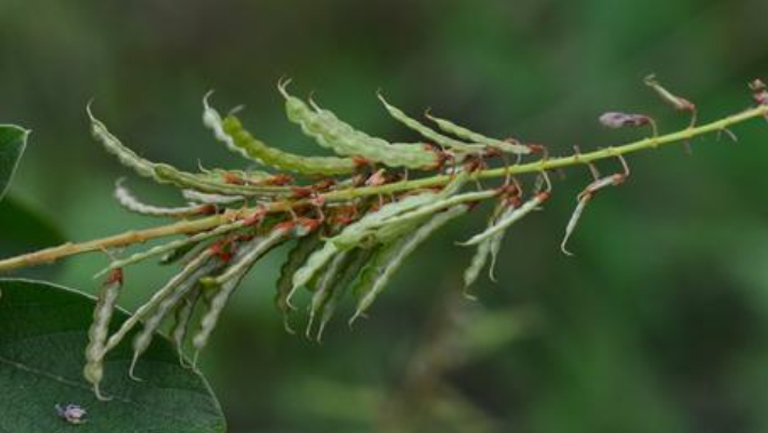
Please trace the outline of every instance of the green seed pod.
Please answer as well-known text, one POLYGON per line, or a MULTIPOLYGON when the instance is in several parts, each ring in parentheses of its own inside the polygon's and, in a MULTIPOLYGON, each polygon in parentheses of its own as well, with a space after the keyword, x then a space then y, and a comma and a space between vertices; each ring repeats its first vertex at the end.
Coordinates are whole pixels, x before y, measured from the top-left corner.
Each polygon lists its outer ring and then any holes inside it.
POLYGON ((130 190, 123 185, 123 179, 119 179, 115 188, 114 196, 120 205, 129 211, 143 215, 162 217, 172 217, 183 218, 198 215, 209 212, 214 209, 209 205, 197 205, 182 207, 173 207, 175 208, 162 207, 146 204, 137 199, 130 190))
POLYGON ((394 243, 392 247, 385 247, 385 253, 377 258, 375 268, 366 278, 370 283, 363 285, 356 311, 350 320, 350 324, 366 312, 386 286, 394 274, 400 267, 408 256, 421 244, 449 221, 469 211, 469 206, 460 204, 436 215, 410 235, 404 236, 401 240, 394 243))
POLYGON ((98 399, 104 401, 109 399, 102 394, 100 388, 104 370, 103 364, 104 358, 107 352, 106 343, 109 330, 109 326, 123 282, 122 270, 117 270, 112 272, 99 292, 93 315, 93 321, 88 333, 89 341, 85 350, 86 364, 83 371, 85 379, 93 385, 94 393, 98 399))
MULTIPOLYGON (((493 271, 496 258, 504 236, 504 231, 496 234, 490 238, 478 244, 476 252, 472 259, 470 266, 465 270, 464 275, 465 296, 470 299, 475 299, 475 297, 469 294, 469 287, 476 281, 487 262, 490 257, 492 261, 489 274, 493 280, 493 271)), ((488 227, 493 226, 501 215, 502 216, 507 208, 507 204, 502 200, 496 206, 488 223, 488 227)))
POLYGON ((316 316, 321 315, 325 307, 334 294, 334 291, 338 289, 337 283, 342 276, 344 268, 347 266, 352 256, 350 251, 345 251, 336 255, 328 266, 318 280, 311 302, 310 309, 310 315, 305 334, 307 338, 311 338, 312 327, 316 316))
MULTIPOLYGON (((166 294, 153 310, 144 310, 149 312, 143 314, 146 318, 143 329, 134 337, 133 346, 134 352, 133 357, 129 371, 129 376, 135 380, 139 380, 134 374, 136 365, 139 358, 149 347, 162 322, 171 312, 194 288, 198 284, 200 279, 220 268, 222 264, 219 260, 212 260, 200 265, 198 265, 194 271, 172 288, 174 289, 166 294)), ((139 311, 133 316, 135 317, 139 315, 139 311)), ((205 255, 210 257, 209 253, 205 255)))
POLYGON ((305 237, 299 239, 294 247, 288 254, 287 259, 281 268, 275 296, 275 303, 279 311, 283 314, 285 330, 291 333, 295 333, 290 326, 288 319, 291 311, 295 308, 288 302, 293 286, 292 278, 295 273, 305 262, 309 256, 320 244, 321 236, 319 231, 316 231, 305 237))
POLYGON ((184 367, 190 367, 185 363, 184 352, 184 344, 194 312, 196 306, 201 297, 202 291, 198 285, 183 299, 181 304, 177 305, 174 311, 174 322, 171 329, 171 336, 178 355, 180 364, 184 367))
POLYGON ((182 193, 183 197, 193 203, 209 204, 221 206, 244 202, 246 198, 242 196, 233 196, 203 193, 193 190, 183 190, 182 193))
POLYGON ((106 350, 109 351, 116 347, 134 327, 149 316, 152 311, 156 309, 165 299, 169 297, 181 287, 186 291, 187 285, 198 280, 212 271, 212 267, 218 265, 211 260, 214 254, 211 249, 206 248, 186 265, 181 271, 170 279, 160 290, 156 291, 150 299, 140 307, 136 311, 129 319, 124 322, 121 326, 109 339, 106 345, 106 350))
POLYGON ((411 117, 406 114, 400 109, 388 103, 380 92, 377 96, 390 115, 396 120, 402 123, 407 127, 417 132, 429 140, 440 146, 464 153, 477 153, 482 152, 484 146, 479 146, 467 143, 448 137, 437 132, 411 117))
POLYGON ((350 289, 350 287, 363 270, 367 264, 371 262, 376 249, 370 248, 367 249, 360 248, 348 251, 348 259, 345 267, 340 276, 332 288, 332 292, 322 309, 320 322, 316 336, 317 341, 321 342, 324 331, 334 316, 339 303, 350 289))
POLYGON ((491 238, 498 233, 502 232, 531 212, 535 210, 550 196, 546 192, 538 194, 518 208, 511 208, 500 217, 497 223, 471 238, 467 241, 458 244, 466 246, 473 245, 477 245, 486 240, 491 238))
POLYGON ((290 228, 275 228, 266 237, 256 238, 239 247, 238 251, 233 259, 233 264, 222 274, 204 283, 208 289, 216 289, 208 309, 202 318, 198 332, 193 338, 192 343, 196 351, 195 362, 200 352, 207 345, 208 341, 218 322, 220 316, 234 292, 247 274, 262 255, 283 241, 290 232, 290 228))
POLYGON ((206 126, 213 131, 217 140, 223 143, 232 151, 248 159, 263 165, 282 170, 311 175, 337 175, 354 173, 357 167, 354 161, 350 159, 333 157, 305 157, 281 151, 271 147, 253 137, 249 132, 244 129, 240 120, 235 115, 229 115, 223 120, 219 113, 208 104, 209 93, 204 100, 204 108, 203 121, 206 126))
POLYGON ((437 124, 440 129, 447 133, 452 134, 464 140, 490 147, 508 153, 519 155, 526 155, 532 153, 531 148, 514 141, 506 141, 490 138, 461 126, 447 120, 436 117, 429 114, 425 114, 428 118, 437 124))
POLYGON ((338 119, 333 113, 315 106, 315 111, 302 101, 286 92, 285 84, 280 84, 279 89, 286 100, 286 111, 288 119, 300 126, 304 134, 314 139, 319 145, 333 150, 337 155, 360 157, 370 161, 383 164, 392 167, 404 167, 414 169, 432 169, 440 165, 441 159, 439 155, 432 150, 421 144, 397 143, 390 143, 380 138, 371 136, 338 119))

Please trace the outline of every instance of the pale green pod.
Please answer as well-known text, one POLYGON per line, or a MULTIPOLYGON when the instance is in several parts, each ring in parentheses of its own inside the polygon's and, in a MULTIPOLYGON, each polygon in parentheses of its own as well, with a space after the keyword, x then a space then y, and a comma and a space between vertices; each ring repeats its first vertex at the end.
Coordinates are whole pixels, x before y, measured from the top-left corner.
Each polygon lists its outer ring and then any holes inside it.
POLYGON ((197 280, 211 271, 209 262, 214 254, 210 249, 206 248, 188 263, 184 267, 180 272, 172 277, 160 290, 156 291, 150 299, 137 309, 131 317, 123 323, 119 329, 111 335, 106 345, 106 350, 109 351, 116 347, 135 326, 148 317, 150 313, 158 307, 163 301, 174 293, 178 288, 188 282, 197 280))
POLYGON ((521 206, 517 208, 512 208, 499 218, 498 222, 484 231, 474 236, 468 240, 459 244, 464 246, 477 245, 499 233, 504 231, 531 212, 535 210, 549 197, 549 193, 539 193, 521 206))
POLYGON ((174 310, 174 322, 171 329, 171 337, 177 352, 180 364, 185 367, 190 367, 185 363, 184 352, 184 345, 195 308, 202 294, 202 290, 199 285, 194 287, 174 310))
POLYGON ((400 109, 392 105, 379 92, 378 97, 381 102, 389 114, 396 120, 400 122, 409 128, 417 132, 429 140, 440 146, 464 153, 475 153, 482 152, 482 146, 478 146, 457 140, 439 133, 413 118, 409 116, 400 109))
POLYGON ((500 150, 504 152, 519 155, 526 155, 532 153, 531 148, 522 144, 512 141, 507 141, 491 138, 458 125, 448 120, 439 118, 430 114, 425 114, 428 118, 437 124, 440 129, 447 133, 452 134, 462 139, 500 150))
POLYGON ((371 136, 354 128, 341 120, 331 112, 316 106, 314 110, 301 100, 289 94, 283 84, 279 88, 286 100, 286 111, 288 119, 292 122, 300 126, 304 134, 312 138, 320 145, 330 149, 339 155, 360 157, 375 163, 380 163, 394 168, 403 167, 414 169, 430 169, 440 166, 441 158, 435 151, 420 143, 390 143, 383 139, 371 136))
POLYGON ((237 221, 219 226, 214 229, 193 235, 186 238, 169 242, 132 255, 124 259, 116 260, 103 270, 96 274, 96 278, 112 270, 128 266, 156 256, 163 255, 191 244, 196 244, 214 237, 240 229, 246 225, 246 221, 242 220, 237 221))
MULTIPOLYGON (((474 283, 490 258, 492 262, 490 267, 489 276, 494 281, 493 271, 497 255, 505 233, 502 231, 490 238, 478 244, 476 252, 471 261, 470 265, 465 271, 463 276, 465 289, 464 295, 473 300, 474 296, 470 295, 468 291, 469 287, 474 283)), ((508 205, 502 200, 496 206, 488 223, 488 227, 493 226, 501 215, 503 215, 508 205)))
POLYGON ((182 191, 183 197, 190 202, 204 204, 211 204, 221 206, 229 205, 243 202, 247 199, 242 196, 235 196, 215 194, 202 193, 198 191, 186 189, 182 191))
POLYGON ((497 196, 499 191, 491 190, 486 191, 470 192, 456 195, 441 199, 437 201, 420 207, 408 212, 371 224, 369 229, 378 229, 387 225, 394 225, 407 224, 460 204, 476 202, 491 198, 497 196))
POLYGON ((91 132, 93 137, 110 153, 116 156, 121 163, 127 167, 131 168, 138 174, 144 177, 155 178, 154 168, 154 164, 140 157, 133 151, 121 143, 119 139, 112 134, 103 123, 93 116, 90 103, 86 109, 88 115, 91 123, 91 132))
POLYGON ((354 161, 350 159, 333 157, 306 157, 284 152, 269 146, 253 137, 249 132, 244 129, 240 120, 235 115, 230 115, 223 119, 218 112, 207 103, 209 95, 205 95, 204 104, 203 124, 214 132, 216 139, 226 145, 228 149, 248 159, 273 168, 305 174, 336 175, 355 173, 357 166, 354 161))
POLYGON ((498 256, 502 245, 505 234, 505 231, 501 231, 493 236, 490 241, 490 248, 491 262, 489 268, 489 279, 494 282, 496 282, 495 270, 498 256))
POLYGON ((326 264, 331 261, 336 254, 341 250, 332 242, 326 240, 322 247, 312 252, 306 261, 292 276, 292 287, 285 301, 289 305, 291 305, 291 300, 294 295, 301 287, 305 287, 326 264))
POLYGON ((321 342, 323 334, 329 322, 333 319, 338 305, 350 289, 351 285, 371 260, 376 249, 370 248, 367 249, 360 248, 348 251, 349 258, 341 275, 334 284, 333 291, 323 307, 316 337, 317 342, 321 342))
POLYGON ((122 271, 115 271, 99 292, 93 315, 93 320, 88 333, 89 340, 85 350, 86 364, 83 371, 84 377, 93 387, 96 396, 100 401, 110 400, 101 393, 100 386, 104 371, 103 363, 107 350, 106 345, 110 322, 113 315, 122 285, 122 271))
POLYGON ((174 287, 172 291, 165 296, 157 305, 154 310, 145 315, 146 319, 142 330, 134 337, 133 346, 134 353, 129 371, 129 376, 134 379, 138 380, 134 373, 137 362, 140 357, 149 347, 155 334, 163 321, 182 300, 189 293, 199 284, 199 280, 209 274, 221 267, 221 262, 217 260, 213 260, 199 267, 190 275, 174 287))
POLYGON ((283 314, 285 330, 290 333, 294 333, 288 321, 289 314, 294 308, 289 302, 289 297, 293 288, 293 283, 292 278, 296 271, 301 268, 311 253, 320 245, 321 237, 320 231, 315 231, 309 235, 298 239, 293 249, 289 252, 286 260, 282 266, 280 271, 280 275, 276 285, 276 292, 274 300, 279 311, 283 314))
POLYGON ((211 206, 205 205, 196 205, 181 207, 161 207, 144 203, 137 198, 128 188, 123 185, 123 179, 120 179, 116 184, 114 196, 118 203, 124 208, 129 211, 143 215, 161 217, 174 217, 181 218, 193 216, 211 211, 211 206))
POLYGON ((394 274, 402 265, 407 257, 420 245, 433 234, 451 220, 466 213, 469 209, 468 205, 460 204, 438 214, 411 234, 403 237, 400 241, 397 241, 391 249, 387 247, 387 251, 380 261, 378 259, 374 274, 368 277, 373 282, 360 296, 356 311, 350 320, 350 324, 367 311, 386 286, 394 274))
POLYGON ((206 283, 207 290, 216 290, 208 309, 202 318, 199 329, 192 341, 193 346, 196 350, 195 361, 200 352, 206 345, 219 320, 220 316, 231 297, 246 275, 262 255, 281 242, 290 231, 289 229, 274 229, 269 234, 262 238, 256 238, 239 247, 238 251, 233 259, 233 264, 222 274, 206 283))
POLYGON ((345 251, 336 255, 318 280, 316 287, 311 300, 309 318, 305 333, 307 338, 311 338, 311 332, 316 316, 321 315, 326 305, 332 297, 335 290, 337 290, 337 284, 342 274, 345 267, 348 263, 351 256, 351 251, 345 251))

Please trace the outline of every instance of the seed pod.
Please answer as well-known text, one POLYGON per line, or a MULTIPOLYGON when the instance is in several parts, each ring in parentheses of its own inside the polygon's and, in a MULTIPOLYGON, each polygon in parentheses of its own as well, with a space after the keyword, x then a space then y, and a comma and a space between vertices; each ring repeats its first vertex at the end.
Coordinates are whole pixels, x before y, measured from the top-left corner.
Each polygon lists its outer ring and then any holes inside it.
POLYGON ((217 290, 211 301, 209 308, 202 318, 199 330, 192 340, 193 346, 196 350, 195 359, 195 364, 200 352, 207 344, 210 337, 218 322, 220 315, 234 292, 247 274, 261 256, 275 246, 282 242, 287 234, 291 233, 289 229, 280 227, 272 230, 268 235, 248 241, 238 249, 232 264, 226 271, 217 277, 203 282, 208 288, 217 290))
POLYGON ((211 267, 215 263, 210 263, 214 253, 210 248, 206 248, 186 265, 180 272, 173 277, 145 303, 127 320, 120 327, 109 339, 106 345, 106 350, 109 351, 116 347, 134 327, 147 317, 154 310, 167 298, 171 296, 181 286, 183 290, 187 289, 186 285, 191 281, 196 281, 211 271, 211 267))
POLYGON ((178 355, 180 364, 184 367, 190 367, 185 363, 184 356, 184 344, 189 328, 190 323, 196 306, 201 296, 202 292, 198 284, 183 300, 181 304, 177 305, 174 311, 174 323, 171 329, 171 336, 178 355))
POLYGON ((373 283, 363 289, 356 311, 350 320, 351 324, 359 317, 366 312, 378 296, 384 289, 391 278, 404 262, 407 257, 421 244, 433 234, 451 220, 469 211, 469 206, 461 204, 436 215, 410 235, 404 236, 402 240, 395 243, 393 248, 387 248, 386 253, 377 264, 372 276, 367 278, 373 283))
POLYGON ((304 134, 314 139, 319 145, 331 149, 340 156, 360 157, 372 162, 379 163, 392 167, 404 167, 412 169, 432 169, 439 166, 441 162, 441 157, 431 149, 421 144, 397 143, 390 143, 380 138, 371 136, 354 128, 338 119, 333 113, 316 106, 314 110, 301 100, 289 94, 286 89, 287 83, 281 83, 278 88, 286 100, 286 111, 288 119, 300 126, 304 134))
MULTIPOLYGON (((133 344, 134 353, 129 371, 129 375, 132 379, 139 380, 134 374, 136 365, 139 358, 149 347, 155 334, 158 330, 162 322, 168 315, 182 300, 186 296, 190 293, 199 282, 199 280, 220 268, 222 264, 219 260, 214 259, 198 265, 195 270, 173 287, 161 300, 153 310, 149 309, 145 309, 143 314, 146 318, 143 329, 134 337, 133 344)), ((135 317, 139 315, 139 311, 133 316, 135 317)), ((207 257, 210 258, 210 254, 206 254, 207 257)))
POLYGON ((194 254, 199 252, 199 248, 201 248, 202 243, 192 243, 178 248, 171 251, 161 257, 159 261, 159 265, 169 265, 185 259, 194 254))
POLYGON ((206 213, 210 213, 216 209, 210 205, 198 205, 183 207, 173 207, 175 208, 160 207, 146 204, 137 199, 128 188, 123 185, 123 179, 120 179, 116 184, 114 195, 119 204, 126 209, 132 212, 144 215, 164 217, 187 217, 206 213))
POLYGON ((182 194, 184 198, 192 202, 204 204, 223 205, 238 203, 245 201, 245 197, 203 193, 193 190, 183 190, 182 194))
POLYGON ((109 330, 109 326, 123 282, 123 274, 121 269, 115 269, 109 276, 102 287, 99 293, 93 315, 93 320, 88 334, 89 342, 85 350, 86 362, 83 372, 85 379, 93 385, 94 393, 99 400, 103 401, 110 400, 102 394, 100 388, 104 370, 103 364, 104 358, 107 352, 106 343, 109 330))
POLYGON ((334 292, 338 288, 337 284, 343 273, 344 268, 348 265, 349 261, 352 256, 350 251, 345 251, 336 255, 328 266, 318 280, 311 302, 310 307, 309 319, 305 333, 307 338, 311 338, 311 333, 315 317, 322 314, 327 304, 333 296, 334 292))
POLYGON ((517 155, 526 155, 532 153, 532 149, 528 146, 519 143, 513 140, 500 140, 488 137, 458 125, 448 120, 436 117, 428 113, 425 116, 436 123, 440 129, 447 133, 449 133, 469 142, 481 144, 500 151, 517 155))
POLYGON ((138 174, 144 177, 155 178, 154 168, 154 164, 140 157, 133 151, 122 144, 119 139, 112 134, 102 122, 95 118, 92 112, 90 102, 86 109, 91 123, 91 132, 94 139, 101 143, 108 152, 118 157, 119 161, 127 167, 131 168, 138 174))
POLYGON ((388 103, 380 92, 377 96, 388 112, 394 119, 402 123, 407 127, 417 132, 429 140, 440 146, 464 153, 482 153, 484 146, 478 146, 467 143, 448 137, 437 132, 411 117, 406 114, 400 109, 388 103))
POLYGON ((288 301, 292 291, 293 285, 292 278, 295 273, 304 263, 312 252, 320 245, 321 237, 320 233, 316 231, 308 236, 300 238, 293 249, 289 253, 287 259, 281 268, 275 296, 275 303, 277 307, 283 314, 285 330, 291 333, 295 333, 290 326, 288 319, 290 313, 294 308, 288 301))
MULTIPOLYGON (((468 289, 477 279, 480 273, 485 266, 490 256, 491 262, 489 273, 489 277, 494 280, 493 272, 497 254, 500 248, 504 235, 503 231, 478 244, 476 252, 472 259, 470 266, 464 271, 464 283, 465 289, 464 293, 467 298, 474 299, 476 298, 468 293, 468 289)), ((488 227, 493 226, 501 215, 508 209, 508 206, 513 206, 508 200, 500 200, 498 204, 495 208, 489 221, 488 227)))
POLYGON ((128 266, 156 256, 165 254, 189 245, 193 245, 217 236, 231 232, 246 226, 247 220, 239 220, 232 223, 224 224, 208 231, 196 234, 187 238, 169 242, 165 244, 156 246, 149 249, 132 255, 124 259, 113 261, 108 267, 96 274, 96 278, 112 270, 128 266))
POLYGON ((204 108, 203 121, 206 126, 213 131, 217 140, 225 144, 228 149, 260 164, 282 170, 306 174, 336 175, 353 173, 357 167, 354 161, 350 159, 331 157, 304 157, 284 152, 268 146, 264 143, 254 138, 248 131, 244 130, 242 124, 238 118, 230 114, 226 119, 222 119, 218 112, 208 104, 209 93, 204 99, 204 108))
POLYGON ((521 206, 516 208, 511 208, 500 217, 497 223, 466 241, 458 244, 465 246, 477 245, 491 238, 495 235, 506 230, 513 224, 518 221, 531 212, 538 208, 542 203, 548 199, 550 195, 549 190, 536 195, 521 206))

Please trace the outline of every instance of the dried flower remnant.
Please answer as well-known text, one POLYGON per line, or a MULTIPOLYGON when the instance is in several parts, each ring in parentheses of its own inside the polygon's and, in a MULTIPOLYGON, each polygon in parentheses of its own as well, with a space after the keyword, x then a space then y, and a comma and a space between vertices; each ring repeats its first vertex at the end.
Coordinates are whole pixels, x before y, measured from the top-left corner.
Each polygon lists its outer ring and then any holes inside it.
POLYGON ((606 112, 599 117, 599 122, 604 126, 610 129, 619 129, 629 127, 641 127, 650 125, 652 129, 654 137, 658 135, 658 131, 655 121, 650 117, 646 115, 640 114, 617 112, 606 112))
MULTIPOLYGON (((751 82, 749 86, 753 93, 753 98, 758 105, 763 106, 768 106, 768 89, 763 81, 759 79, 755 79, 755 80, 751 82)), ((768 121, 768 113, 764 116, 768 121)))
POLYGON ((644 81, 646 85, 652 88, 661 98, 675 109, 681 111, 689 112, 691 114, 691 118, 689 128, 693 128, 696 124, 697 120, 697 106, 687 99, 674 94, 662 86, 654 74, 651 75, 647 76, 644 81))

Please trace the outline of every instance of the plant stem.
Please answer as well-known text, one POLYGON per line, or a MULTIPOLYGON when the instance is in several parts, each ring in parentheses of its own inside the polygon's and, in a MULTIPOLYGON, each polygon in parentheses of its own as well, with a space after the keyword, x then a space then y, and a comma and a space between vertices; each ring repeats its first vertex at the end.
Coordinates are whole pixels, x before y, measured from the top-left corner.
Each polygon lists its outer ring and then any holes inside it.
MULTIPOLYGON (((688 140, 708 133, 724 131, 734 125, 768 115, 768 106, 759 106, 698 127, 689 128, 669 134, 648 138, 618 146, 605 148, 591 152, 541 160, 535 162, 479 171, 475 174, 477 178, 494 178, 540 172, 583 164, 688 140)), ((229 211, 223 214, 192 220, 186 220, 167 225, 140 231, 132 231, 109 237, 80 243, 70 243, 11 258, 0 260, 0 272, 26 267, 50 263, 66 257, 96 251, 102 251, 112 248, 142 243, 157 238, 194 233, 210 229, 231 221, 254 208, 249 210, 229 211)), ((430 177, 398 182, 379 186, 359 187, 329 192, 323 195, 324 200, 332 202, 345 201, 360 197, 394 193, 444 185, 450 181, 452 177, 448 175, 437 175, 430 177)), ((294 207, 306 205, 306 200, 292 201, 280 201, 270 204, 267 210, 273 213, 287 211, 294 207)))

